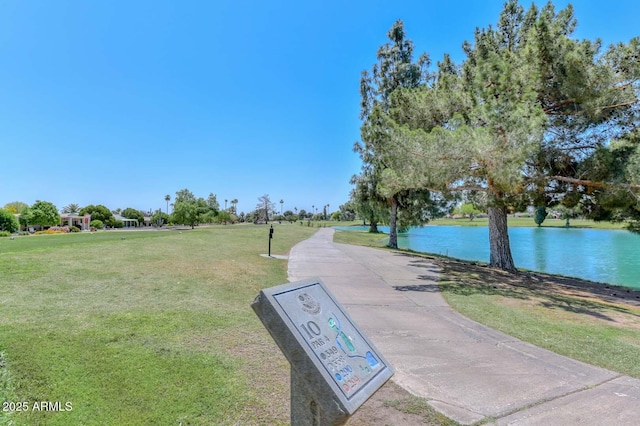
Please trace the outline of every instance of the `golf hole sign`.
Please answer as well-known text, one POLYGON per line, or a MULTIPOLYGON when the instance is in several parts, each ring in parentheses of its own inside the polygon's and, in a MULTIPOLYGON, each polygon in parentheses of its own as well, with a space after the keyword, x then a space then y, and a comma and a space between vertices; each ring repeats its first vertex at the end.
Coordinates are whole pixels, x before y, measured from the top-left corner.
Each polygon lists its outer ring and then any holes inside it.
MULTIPOLYGON (((292 382, 292 421, 294 417, 294 410, 302 410, 302 416, 318 407, 319 415, 326 420, 334 419, 332 424, 339 424, 338 418, 348 417, 393 375, 393 369, 359 328, 339 303, 319 279, 291 283, 262 290, 252 305, 254 310, 291 364, 292 382), (307 398, 300 398, 304 404, 310 403, 311 407, 294 407, 294 402, 298 396, 293 392, 302 392, 307 398)), ((297 424, 306 423, 299 418, 297 424)))

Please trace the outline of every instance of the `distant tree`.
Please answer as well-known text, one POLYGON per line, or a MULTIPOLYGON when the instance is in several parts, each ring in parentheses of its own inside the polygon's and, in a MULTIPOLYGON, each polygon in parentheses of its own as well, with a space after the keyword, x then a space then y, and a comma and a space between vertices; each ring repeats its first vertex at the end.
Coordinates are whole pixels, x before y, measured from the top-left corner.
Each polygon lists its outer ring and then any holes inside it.
POLYGON ((259 219, 260 215, 260 211, 259 210, 256 210, 249 212, 244 215, 244 221, 250 223, 256 223, 259 219))
POLYGON ((121 215, 122 211, 122 209, 121 208, 117 208, 113 210, 112 209, 112 214, 117 215, 121 215))
POLYGON ((30 208, 32 216, 30 222, 37 225, 48 226, 60 225, 60 216, 57 209, 55 205, 50 202, 37 200, 30 208))
POLYGON ((231 204, 230 213, 237 215, 237 207, 238 199, 235 198, 231 200, 231 204))
POLYGON ((114 221, 113 213, 109 209, 103 205, 88 205, 80 210, 79 214, 82 215, 90 214, 92 220, 99 220, 105 223, 110 223, 114 221))
POLYGON ((386 198, 381 196, 376 190, 378 182, 372 167, 364 167, 360 175, 352 177, 351 182, 355 186, 351 193, 351 201, 355 207, 358 215, 362 219, 364 223, 369 222, 369 232, 374 233, 379 233, 378 224, 388 221, 390 212, 386 198))
MULTIPOLYGON (((585 186, 577 185, 573 192, 580 197, 580 206, 585 217, 598 221, 605 220, 615 222, 626 222, 629 230, 640 234, 640 167, 640 126, 617 139, 612 140, 608 145, 600 147, 578 165, 578 173, 585 186)), ((638 37, 637 52, 640 52, 640 39, 638 37)), ((572 202, 566 203, 563 198, 563 205, 570 206, 572 202)), ((638 68, 637 75, 640 75, 640 64, 638 68)))
POLYGON ((32 223, 31 220, 33 216, 31 209, 29 206, 27 206, 22 208, 19 213, 19 224, 25 227, 26 228, 28 228, 31 223, 32 223))
MULTIPOLYGON (((220 209, 220 208, 216 195, 212 193, 210 193, 206 201, 207 206, 216 216, 220 209)), ((227 200, 225 200, 225 210, 226 208, 226 204, 227 200)))
POLYGON ((214 222, 219 210, 219 205, 215 194, 210 193, 206 201, 203 197, 197 198, 186 188, 176 192, 176 197, 174 198, 173 211, 171 218, 174 223, 178 223, 188 225, 192 227, 200 223, 209 223, 214 222))
POLYGON ((464 217, 469 217, 470 221, 474 221, 473 220, 476 216, 476 215, 481 213, 481 211, 475 207, 473 203, 462 203, 459 208, 455 209, 454 212, 456 212, 460 214, 464 217))
POLYGON ((545 206, 540 206, 535 209, 534 221, 535 221, 539 228, 546 218, 548 214, 548 213, 545 206))
POLYGON ((172 219, 174 223, 179 223, 185 225, 191 226, 192 230, 199 222, 199 214, 198 207, 195 202, 179 201, 174 204, 174 207, 172 215, 172 219))
POLYGON ((349 199, 349 201, 339 206, 339 220, 346 221, 351 221, 355 219, 356 215, 356 207, 353 201, 349 199))
POLYGON ((397 193, 398 206, 397 225, 399 231, 406 232, 410 226, 421 226, 429 222, 431 219, 444 216, 450 209, 451 201, 446 197, 428 190, 418 189, 405 189, 397 193))
POLYGON ((282 219, 292 223, 298 220, 297 214, 296 216, 293 211, 289 210, 286 211, 285 210, 282 216, 284 218, 282 219))
POLYGON ((7 203, 4 207, 4 209, 14 214, 18 214, 26 207, 29 205, 23 202, 15 201, 13 202, 7 203))
POLYGON ((261 212, 259 217, 263 218, 266 224, 269 220, 269 213, 274 209, 274 203, 270 199, 268 194, 264 194, 264 195, 258 198, 258 203, 256 207, 257 211, 261 212))
POLYGON ((218 222, 217 218, 218 216, 213 211, 209 210, 208 210, 203 213, 198 214, 198 224, 205 223, 209 224, 218 222))
POLYGON ((306 219, 308 214, 305 209, 300 209, 299 213, 298 215, 299 219, 303 220, 306 219))
POLYGON ((0 209, 0 231, 4 231, 12 233, 17 231, 19 229, 19 225, 18 221, 15 216, 15 214, 5 209, 0 209))
POLYGON ((570 207, 561 204, 554 207, 554 208, 559 214, 561 219, 565 219, 565 227, 570 228, 570 219, 578 217, 580 214, 580 209, 578 206, 570 207))
POLYGON ((195 202, 196 198, 194 194, 186 188, 176 192, 176 196, 174 198, 174 208, 175 210, 175 205, 179 202, 195 202))
POLYGON ((218 223, 222 223, 226 224, 231 221, 231 215, 228 211, 224 210, 225 211, 220 211, 214 220, 218 223))
POLYGON ((168 194, 166 195, 165 195, 164 199, 166 202, 166 212, 168 215, 169 201, 171 200, 171 196, 168 194))
POLYGON ((133 208, 127 208, 122 211, 121 215, 125 218, 138 220, 139 225, 140 224, 144 223, 144 214, 138 210, 133 208))
POLYGON ((69 214, 77 214, 81 209, 81 208, 78 204, 72 203, 68 205, 63 207, 62 212, 62 213, 69 214))
POLYGON ((170 216, 166 213, 163 212, 159 209, 151 216, 150 221, 152 225, 161 227, 169 223, 170 219, 170 216))

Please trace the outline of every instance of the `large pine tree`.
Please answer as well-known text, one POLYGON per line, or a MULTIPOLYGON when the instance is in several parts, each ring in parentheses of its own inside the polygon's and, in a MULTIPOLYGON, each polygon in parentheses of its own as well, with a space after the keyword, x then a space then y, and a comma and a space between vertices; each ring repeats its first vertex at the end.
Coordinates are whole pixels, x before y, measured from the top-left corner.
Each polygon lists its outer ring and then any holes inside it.
MULTIPOLYGON (((515 270, 508 237, 507 214, 510 209, 520 209, 527 205, 543 205, 550 201, 578 199, 583 202, 602 203, 593 194, 594 188, 612 188, 612 177, 590 173, 595 168, 584 162, 600 151, 610 151, 609 140, 638 124, 638 41, 610 47, 604 54, 600 52, 600 43, 570 38, 576 24, 571 5, 557 13, 551 3, 540 9, 532 5, 527 12, 514 0, 506 3, 496 26, 476 30, 473 42, 462 45, 468 58, 458 67, 447 56, 439 63, 436 78, 418 88, 396 91, 392 96, 391 117, 396 124, 387 126, 387 136, 396 142, 385 146, 385 160, 392 170, 403 170, 402 180, 420 182, 423 187, 443 191, 472 191, 484 193, 489 213, 490 265, 506 270, 515 270)), ((632 176, 634 156, 629 156, 626 176, 632 176)), ((626 183, 624 190, 634 190, 633 184, 626 183)))
MULTIPOLYGON (((361 129, 361 142, 355 144, 354 149, 360 156, 363 162, 363 172, 351 181, 358 184, 354 193, 358 202, 366 201, 363 209, 372 214, 372 218, 386 217, 386 214, 380 214, 381 206, 386 205, 390 230, 388 247, 397 248, 398 210, 402 199, 406 199, 410 190, 421 191, 418 187, 407 181, 401 173, 391 167, 384 154, 388 150, 388 146, 397 143, 390 137, 389 128, 392 124, 388 119, 392 106, 393 93, 401 89, 412 89, 424 84, 428 76, 427 71, 429 60, 426 54, 421 55, 415 63, 413 59, 413 42, 406 38, 403 21, 397 20, 387 34, 390 41, 379 48, 377 54, 378 61, 373 67, 371 73, 363 71, 361 81, 361 118, 363 122, 361 129)), ((428 210, 431 200, 427 190, 421 190, 425 192, 416 198, 427 202, 415 204, 404 202, 404 207, 415 211, 403 215, 405 225, 416 224, 427 219, 420 212, 428 210)), ((372 220, 372 228, 376 225, 372 220)))

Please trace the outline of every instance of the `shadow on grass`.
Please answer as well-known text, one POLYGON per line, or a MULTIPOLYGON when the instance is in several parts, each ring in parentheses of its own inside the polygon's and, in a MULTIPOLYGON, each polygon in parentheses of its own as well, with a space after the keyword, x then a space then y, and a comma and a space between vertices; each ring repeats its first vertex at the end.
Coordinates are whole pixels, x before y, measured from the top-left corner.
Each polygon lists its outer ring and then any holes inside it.
POLYGON ((604 321, 615 322, 614 313, 640 317, 640 312, 633 307, 640 307, 640 291, 572 278, 555 276, 532 272, 524 272, 510 273, 484 265, 445 258, 415 255, 407 253, 398 253, 398 255, 407 257, 409 267, 423 268, 434 275, 417 275, 416 279, 438 280, 438 285, 408 285, 393 287, 399 291, 433 292, 438 291, 463 296, 472 296, 476 295, 497 296, 522 301, 526 301, 548 309, 557 309, 572 313, 587 315, 604 321))

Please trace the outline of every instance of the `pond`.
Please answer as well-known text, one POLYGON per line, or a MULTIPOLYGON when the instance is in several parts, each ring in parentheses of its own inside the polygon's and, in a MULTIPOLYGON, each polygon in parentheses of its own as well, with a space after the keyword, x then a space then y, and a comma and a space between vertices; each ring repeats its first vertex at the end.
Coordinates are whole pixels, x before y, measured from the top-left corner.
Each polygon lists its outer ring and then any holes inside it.
MULTIPOLYGON (((579 228, 513 227, 508 230, 515 264, 519 268, 579 278, 640 289, 640 236, 623 230, 606 230, 579 228)), ((421 252, 437 254, 465 260, 489 262, 488 227, 442 226, 424 226, 410 229, 408 233, 399 235, 398 244, 400 248, 407 248, 421 252)), ((369 227, 338 227, 338 229, 354 229, 367 230, 369 227)), ((383 232, 388 233, 388 227, 379 227, 383 232)))

